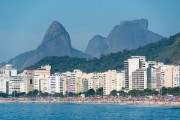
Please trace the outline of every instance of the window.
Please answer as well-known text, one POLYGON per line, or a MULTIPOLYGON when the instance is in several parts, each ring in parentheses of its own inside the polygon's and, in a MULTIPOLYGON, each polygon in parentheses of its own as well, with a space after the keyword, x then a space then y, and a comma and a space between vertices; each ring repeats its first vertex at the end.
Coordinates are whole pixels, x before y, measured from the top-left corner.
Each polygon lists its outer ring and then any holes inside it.
POLYGON ((32 79, 30 79, 30 84, 32 84, 32 79))

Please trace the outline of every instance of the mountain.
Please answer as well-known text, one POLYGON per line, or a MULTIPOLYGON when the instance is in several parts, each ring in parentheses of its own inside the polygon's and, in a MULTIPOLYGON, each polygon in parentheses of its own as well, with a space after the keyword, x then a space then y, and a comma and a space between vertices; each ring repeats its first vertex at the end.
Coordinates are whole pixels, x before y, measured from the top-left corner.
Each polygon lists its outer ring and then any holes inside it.
POLYGON ((89 56, 73 48, 72 49, 70 37, 68 33, 62 25, 58 21, 54 21, 49 27, 45 35, 44 36, 42 43, 37 47, 37 49, 23 53, 10 60, 9 63, 13 64, 18 70, 21 70, 28 66, 33 64, 37 62, 43 58, 49 56, 66 56, 75 57, 86 58, 90 58, 89 56))
POLYGON ((170 37, 169 39, 165 38, 161 40, 144 46, 137 49, 131 50, 123 50, 122 52, 112 53, 108 55, 103 55, 98 59, 96 58, 88 60, 80 58, 62 57, 48 57, 43 59, 37 63, 27 68, 30 69, 34 69, 46 64, 50 64, 52 67, 52 73, 56 72, 60 72, 71 71, 75 69, 80 69, 85 72, 101 72, 114 69, 119 70, 123 69, 123 66, 124 60, 128 59, 131 56, 140 56, 138 55, 146 56, 147 60, 154 60, 159 62, 163 62, 166 64, 172 64, 179 65, 180 63, 180 33, 170 37))
POLYGON ((89 42, 89 43, 85 52, 87 54, 97 58, 102 54, 116 53, 117 52, 122 51, 125 49, 130 50, 135 49, 141 46, 143 46, 149 43, 155 42, 162 39, 164 37, 148 30, 148 20, 146 19, 137 19, 139 20, 128 21, 124 21, 120 22, 120 24, 114 27, 106 39, 103 38, 103 40, 101 39, 102 40, 92 38, 89 42), (108 51, 107 49, 108 46, 108 51))
POLYGON ((99 35, 95 35, 91 40, 90 39, 87 47, 85 51, 85 53, 93 57, 99 58, 100 56, 101 58, 101 54, 107 54, 108 50, 108 44, 106 40, 107 39, 99 35))

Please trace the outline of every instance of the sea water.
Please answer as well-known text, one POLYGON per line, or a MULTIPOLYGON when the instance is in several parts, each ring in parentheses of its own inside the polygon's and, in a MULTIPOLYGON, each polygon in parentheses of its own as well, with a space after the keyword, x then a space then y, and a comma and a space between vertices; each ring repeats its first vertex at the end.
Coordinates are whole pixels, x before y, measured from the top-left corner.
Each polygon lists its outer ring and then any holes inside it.
POLYGON ((0 120, 180 120, 180 108, 178 107, 167 107, 159 106, 139 105, 109 104, 83 104, 63 103, 0 103, 0 120))

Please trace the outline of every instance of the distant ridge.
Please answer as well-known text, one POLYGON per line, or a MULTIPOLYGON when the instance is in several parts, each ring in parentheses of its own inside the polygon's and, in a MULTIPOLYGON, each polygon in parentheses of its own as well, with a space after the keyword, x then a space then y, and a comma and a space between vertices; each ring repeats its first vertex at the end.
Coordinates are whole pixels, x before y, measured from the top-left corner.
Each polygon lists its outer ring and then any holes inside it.
POLYGON ((101 57, 101 54, 107 54, 108 50, 108 42, 105 40, 107 39, 99 35, 95 35, 89 42, 87 48, 86 47, 85 53, 89 55, 94 57, 99 58, 101 57))
POLYGON ((23 53, 10 60, 9 63, 11 63, 19 70, 21 70, 28 66, 33 64, 37 62, 45 57, 50 56, 66 56, 75 57, 86 58, 90 58, 90 56, 86 55, 78 50, 77 50, 73 48, 72 49, 70 37, 68 33, 63 26, 63 25, 58 22, 59 21, 54 21, 49 27, 45 35, 44 36, 42 43, 37 47, 37 49, 23 53))
POLYGON ((52 67, 52 73, 56 72, 60 72, 71 71, 75 69, 80 69, 85 72, 101 72, 114 69, 119 70, 123 69, 123 65, 124 61, 125 60, 131 56, 134 56, 138 55, 146 56, 147 60, 152 60, 160 62, 164 62, 166 64, 170 64, 179 65, 180 63, 180 33, 170 37, 169 39, 165 38, 161 40, 144 46, 137 49, 131 50, 125 50, 121 52, 113 53, 112 53, 108 55, 104 55, 100 58, 99 59, 95 58, 90 60, 81 59, 81 58, 61 57, 49 57, 45 58, 39 62, 34 65, 31 66, 27 69, 34 69, 39 67, 42 65, 46 64, 50 64, 52 67))
POLYGON ((139 20, 125 21, 121 21, 120 24, 114 27, 106 39, 103 38, 103 40, 98 39, 94 39, 94 37, 90 40, 85 52, 87 54, 91 55, 91 56, 99 58, 101 54, 105 54, 114 53, 121 51, 122 51, 125 49, 130 50, 135 49, 141 46, 143 46, 149 43, 155 42, 162 39, 164 37, 148 30, 148 20, 146 19, 137 19, 139 20), (106 50, 107 48, 108 46, 108 50, 106 50), (107 44, 107 45, 105 44, 106 42, 107 44), (95 46, 97 47, 94 47, 95 46))

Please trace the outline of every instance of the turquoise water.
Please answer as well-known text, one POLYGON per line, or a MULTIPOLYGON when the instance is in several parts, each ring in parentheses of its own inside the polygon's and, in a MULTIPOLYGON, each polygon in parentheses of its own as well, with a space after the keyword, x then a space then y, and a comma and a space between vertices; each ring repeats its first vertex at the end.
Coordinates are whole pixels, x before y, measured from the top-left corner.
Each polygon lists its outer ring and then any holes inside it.
POLYGON ((137 105, 123 105, 101 104, 86 104, 56 103, 0 103, 0 120, 134 120, 180 120, 180 108, 176 107, 166 107, 159 106, 137 105))

